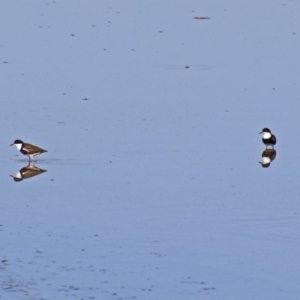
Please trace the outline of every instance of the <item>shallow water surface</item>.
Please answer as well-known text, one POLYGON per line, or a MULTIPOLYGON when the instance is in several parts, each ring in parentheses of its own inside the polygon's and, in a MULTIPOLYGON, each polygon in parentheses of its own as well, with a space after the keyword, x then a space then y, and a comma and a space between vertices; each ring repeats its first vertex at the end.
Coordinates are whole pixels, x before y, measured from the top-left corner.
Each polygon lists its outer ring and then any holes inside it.
POLYGON ((1 216, 0 299, 176 299, 297 299, 300 292, 298 255, 300 250, 299 225, 298 151, 297 132, 298 127, 299 89, 297 85, 300 41, 297 34, 299 4, 292 2, 267 1, 246 3, 227 2, 202 3, 198 1, 144 2, 133 1, 129 6, 121 1, 83 2, 51 2, 41 1, 37 4, 16 5, 8 1, 0 13, 3 31, 1 35, 2 68, 2 137, 1 216), (10 145, 17 138, 47 149, 34 164, 29 164, 27 158, 10 145), (277 137, 276 153, 265 149, 258 132, 268 126, 277 137), (194 19, 203 16, 211 19, 194 19))

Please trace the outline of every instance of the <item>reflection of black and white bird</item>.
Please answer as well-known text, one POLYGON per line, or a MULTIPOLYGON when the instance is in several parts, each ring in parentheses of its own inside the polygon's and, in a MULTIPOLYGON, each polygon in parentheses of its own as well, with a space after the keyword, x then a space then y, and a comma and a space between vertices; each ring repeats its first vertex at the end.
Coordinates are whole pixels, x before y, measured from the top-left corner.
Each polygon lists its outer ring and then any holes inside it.
POLYGON ((26 167, 24 167, 18 171, 16 175, 11 175, 9 176, 13 177, 14 181, 22 181, 23 179, 27 179, 38 175, 42 173, 47 172, 47 170, 44 170, 39 168, 34 165, 34 162, 30 162, 26 167))
POLYGON ((259 133, 264 135, 262 139, 263 143, 267 146, 265 147, 272 146, 273 149, 276 142, 276 138, 274 134, 272 134, 270 129, 268 128, 263 128, 262 132, 259 133))
POLYGON ((258 162, 262 165, 262 167, 266 168, 270 166, 271 162, 276 158, 276 150, 274 149, 265 149, 262 154, 262 162, 258 162))
POLYGON ((28 143, 24 143, 24 142, 18 139, 16 140, 15 140, 13 144, 12 144, 9 146, 15 145, 19 151, 23 154, 28 156, 29 157, 29 161, 31 160, 35 161, 34 156, 38 155, 42 153, 47 152, 47 150, 45 150, 39 147, 28 143))

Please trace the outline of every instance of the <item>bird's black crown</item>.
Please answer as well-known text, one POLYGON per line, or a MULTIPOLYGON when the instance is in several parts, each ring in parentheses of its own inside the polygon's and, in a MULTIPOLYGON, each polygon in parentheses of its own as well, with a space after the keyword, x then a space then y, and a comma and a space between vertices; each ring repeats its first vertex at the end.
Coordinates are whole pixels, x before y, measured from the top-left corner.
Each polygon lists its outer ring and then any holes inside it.
POLYGON ((23 141, 18 139, 17 138, 14 142, 14 144, 23 144, 23 141))

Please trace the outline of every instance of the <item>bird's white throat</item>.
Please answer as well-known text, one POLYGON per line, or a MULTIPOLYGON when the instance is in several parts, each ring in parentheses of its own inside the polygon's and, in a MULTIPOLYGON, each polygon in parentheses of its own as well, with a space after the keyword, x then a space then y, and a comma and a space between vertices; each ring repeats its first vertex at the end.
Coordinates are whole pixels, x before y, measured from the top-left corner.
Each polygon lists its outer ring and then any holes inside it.
POLYGON ((22 146, 22 144, 15 144, 16 148, 19 150, 21 150, 22 146))
POLYGON ((262 163, 265 164, 267 164, 271 162, 271 159, 268 157, 263 157, 262 159, 262 163))
POLYGON ((263 138, 266 139, 272 138, 271 137, 271 133, 267 132, 264 132, 263 134, 263 138))
POLYGON ((13 177, 16 178, 21 179, 22 177, 21 173, 19 172, 13 177))

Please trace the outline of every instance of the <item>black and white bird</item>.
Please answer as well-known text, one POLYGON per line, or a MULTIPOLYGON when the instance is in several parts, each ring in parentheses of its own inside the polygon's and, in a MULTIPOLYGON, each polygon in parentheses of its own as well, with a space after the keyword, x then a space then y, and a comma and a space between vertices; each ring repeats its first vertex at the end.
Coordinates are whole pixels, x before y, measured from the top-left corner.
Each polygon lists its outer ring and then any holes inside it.
POLYGON ((274 134, 272 134, 270 129, 268 128, 263 128, 262 132, 259 133, 264 135, 263 136, 262 140, 263 142, 266 146, 266 149, 268 146, 272 146, 273 149, 276 142, 276 138, 274 134))
POLYGON ((18 139, 14 141, 14 143, 9 146, 11 146, 15 145, 19 151, 23 154, 28 156, 29 157, 29 161, 35 161, 34 156, 35 156, 48 151, 41 148, 37 146, 27 143, 25 143, 21 140, 18 139))
POLYGON ((262 166, 264 168, 268 168, 273 161, 275 160, 276 156, 276 150, 274 149, 265 149, 262 154, 262 160, 263 161, 259 162, 262 166))

